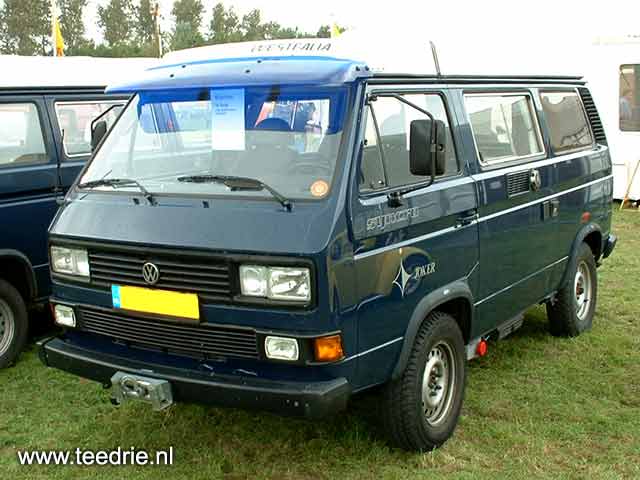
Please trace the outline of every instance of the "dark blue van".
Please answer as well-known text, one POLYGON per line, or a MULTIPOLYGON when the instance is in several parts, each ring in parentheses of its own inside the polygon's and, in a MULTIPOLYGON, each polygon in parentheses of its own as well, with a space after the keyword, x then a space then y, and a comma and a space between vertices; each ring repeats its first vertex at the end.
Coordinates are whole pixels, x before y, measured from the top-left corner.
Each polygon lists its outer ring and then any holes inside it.
POLYGON ((488 340, 502 339, 521 326, 524 312, 533 305, 545 303, 553 335, 576 336, 591 327, 597 300, 597 267, 613 250, 616 240, 611 232, 612 188, 611 163, 605 135, 589 90, 579 77, 489 77, 374 73, 366 64, 333 55, 331 40, 242 44, 225 58, 214 48, 193 51, 107 91, 133 97, 71 190, 51 226, 49 236, 55 318, 65 333, 39 343, 43 364, 97 381, 112 391, 113 402, 141 399, 159 410, 181 401, 262 409, 317 418, 344 409, 353 394, 381 385, 382 419, 394 444, 406 449, 424 451, 440 446, 454 432, 463 400, 467 360, 486 353, 488 340))
POLYGON ((109 126, 129 98, 125 95, 105 95, 104 89, 107 82, 118 78, 117 66, 133 65, 141 62, 106 59, 85 59, 0 56, 0 64, 6 73, 0 81, 0 223, 2 230, 0 237, 0 368, 10 365, 21 351, 27 338, 29 309, 45 302, 50 293, 50 279, 47 248, 47 230, 57 208, 56 199, 66 192, 91 154, 91 122, 100 115, 109 126))

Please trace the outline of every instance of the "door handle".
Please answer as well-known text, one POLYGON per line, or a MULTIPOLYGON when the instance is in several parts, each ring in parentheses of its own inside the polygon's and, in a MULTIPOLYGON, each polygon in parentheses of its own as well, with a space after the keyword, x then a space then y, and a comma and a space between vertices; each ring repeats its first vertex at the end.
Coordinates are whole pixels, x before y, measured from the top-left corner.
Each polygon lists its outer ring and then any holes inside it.
POLYGON ((535 192, 539 190, 541 186, 541 179, 540 172, 536 169, 532 169, 530 172, 530 178, 529 176, 530 184, 530 189, 535 192))
POLYGON ((478 213, 476 209, 469 211, 458 217, 456 227, 461 227, 469 225, 478 219, 478 213))

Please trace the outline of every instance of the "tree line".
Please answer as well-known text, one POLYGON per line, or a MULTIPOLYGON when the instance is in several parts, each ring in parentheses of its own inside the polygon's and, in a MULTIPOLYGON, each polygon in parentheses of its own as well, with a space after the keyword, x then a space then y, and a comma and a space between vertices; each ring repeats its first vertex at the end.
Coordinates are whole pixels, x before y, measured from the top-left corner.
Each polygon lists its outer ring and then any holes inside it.
MULTIPOLYGON (((89 0, 58 0, 60 25, 65 44, 65 55, 81 55, 109 57, 157 56, 158 48, 156 42, 154 20, 152 12, 153 0, 111 0, 106 4, 98 7, 98 24, 104 40, 97 44, 87 37, 82 16, 89 0)), ((240 16, 233 7, 226 8, 222 3, 215 4, 211 12, 206 12, 202 0, 176 0, 170 13, 173 26, 171 31, 161 33, 164 50, 176 50, 198 46, 242 41, 320 37, 330 37, 330 25, 324 25, 316 32, 305 32, 295 27, 287 27, 276 22, 263 20, 261 10, 254 9, 240 16), (207 16, 210 20, 205 22, 207 16)), ((50 0, 4 0, 4 4, 0 9, 0 53, 24 55, 52 55, 50 0)))

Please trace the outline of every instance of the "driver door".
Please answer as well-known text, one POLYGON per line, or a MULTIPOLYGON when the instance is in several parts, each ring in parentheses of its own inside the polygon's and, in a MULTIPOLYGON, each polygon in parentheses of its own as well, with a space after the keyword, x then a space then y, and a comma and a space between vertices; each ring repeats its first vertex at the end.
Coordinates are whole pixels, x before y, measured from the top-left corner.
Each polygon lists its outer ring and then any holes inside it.
POLYGON ((366 360, 359 363, 359 376, 370 381, 385 381, 395 356, 389 352, 399 348, 410 318, 419 301, 435 289, 470 275, 478 260, 478 229, 474 220, 477 208, 475 187, 464 162, 456 129, 452 127, 453 115, 448 106, 451 100, 446 90, 420 90, 416 89, 384 89, 399 94, 407 100, 432 114, 436 120, 444 121, 446 128, 446 172, 429 185, 430 178, 411 175, 409 168, 409 125, 412 120, 426 118, 425 114, 391 97, 380 97, 365 108, 365 125, 361 133, 357 193, 352 199, 354 248, 359 304, 359 352, 370 351, 366 360), (390 195, 407 188, 415 189, 401 197, 400 206, 388 201, 390 195), (374 115, 378 125, 379 137, 376 131, 374 115))

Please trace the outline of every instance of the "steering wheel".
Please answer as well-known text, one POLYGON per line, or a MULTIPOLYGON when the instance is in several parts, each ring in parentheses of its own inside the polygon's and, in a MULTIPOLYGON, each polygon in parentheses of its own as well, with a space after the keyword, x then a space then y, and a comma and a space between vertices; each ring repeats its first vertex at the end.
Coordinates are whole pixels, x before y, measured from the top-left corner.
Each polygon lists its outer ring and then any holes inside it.
POLYGON ((331 165, 312 162, 301 162, 293 165, 291 169, 292 173, 309 174, 316 172, 320 172, 328 177, 332 176, 332 170, 331 165))

